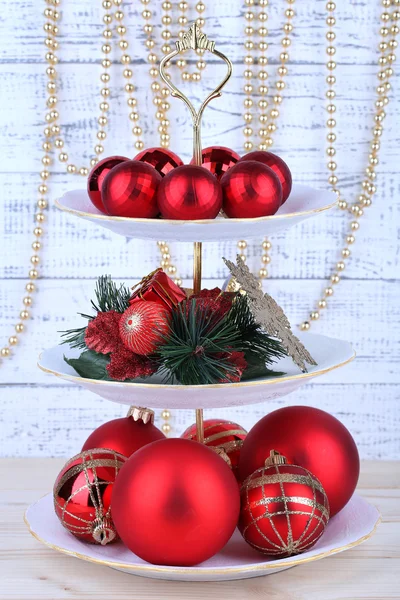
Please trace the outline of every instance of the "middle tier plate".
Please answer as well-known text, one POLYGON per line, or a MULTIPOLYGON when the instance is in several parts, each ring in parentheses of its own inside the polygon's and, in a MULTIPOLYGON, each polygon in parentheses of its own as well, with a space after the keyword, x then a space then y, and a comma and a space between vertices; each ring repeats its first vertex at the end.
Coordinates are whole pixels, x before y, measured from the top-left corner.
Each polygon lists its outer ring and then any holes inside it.
POLYGON ((80 377, 63 359, 64 355, 70 358, 77 357, 81 351, 71 349, 67 346, 57 346, 44 351, 39 358, 38 366, 45 372, 78 384, 107 400, 128 405, 133 404, 163 409, 168 408, 182 409, 199 408, 212 408, 253 404, 275 399, 287 395, 316 377, 325 374, 354 360, 355 352, 348 342, 320 335, 305 333, 298 336, 319 365, 310 367, 308 373, 301 373, 289 357, 282 359, 271 365, 274 370, 286 372, 283 376, 261 378, 235 383, 190 386, 165 384, 157 374, 145 379, 138 379, 133 382, 125 382, 97 380, 80 377))
POLYGON ((120 235, 130 238, 157 240, 169 240, 185 242, 204 241, 219 241, 239 238, 266 237, 278 231, 287 229, 306 219, 333 208, 337 202, 336 195, 330 191, 316 190, 308 186, 295 184, 289 197, 275 215, 256 218, 241 219, 217 217, 216 219, 191 221, 170 220, 158 218, 152 219, 138 219, 105 215, 96 209, 90 200, 86 190, 76 190, 68 192, 56 201, 56 206, 66 212, 102 226, 120 235))

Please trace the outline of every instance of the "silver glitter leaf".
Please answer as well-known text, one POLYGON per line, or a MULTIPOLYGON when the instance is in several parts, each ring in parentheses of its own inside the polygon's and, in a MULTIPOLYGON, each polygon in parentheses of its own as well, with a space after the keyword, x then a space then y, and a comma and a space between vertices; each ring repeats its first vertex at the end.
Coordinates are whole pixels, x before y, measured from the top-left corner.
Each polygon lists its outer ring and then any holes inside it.
POLYGON ((238 254, 236 266, 232 261, 223 258, 224 261, 232 275, 247 294, 249 301, 249 305, 255 319, 260 325, 270 336, 275 337, 280 340, 282 345, 295 364, 300 368, 302 372, 307 372, 306 363, 313 365, 317 364, 303 344, 292 332, 290 323, 283 310, 269 294, 263 292, 256 277, 253 275, 238 254))

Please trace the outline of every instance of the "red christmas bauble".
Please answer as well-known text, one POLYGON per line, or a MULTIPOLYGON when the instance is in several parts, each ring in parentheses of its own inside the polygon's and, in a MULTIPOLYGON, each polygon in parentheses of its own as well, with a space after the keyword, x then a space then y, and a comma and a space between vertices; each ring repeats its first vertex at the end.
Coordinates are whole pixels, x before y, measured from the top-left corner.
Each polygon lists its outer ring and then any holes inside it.
MULTIPOLYGON (((230 148, 219 146, 212 146, 202 150, 202 166, 215 175, 218 180, 235 164, 240 160, 240 156, 230 148)), ((194 164, 194 159, 192 159, 191 164, 194 164)))
MULTIPOLYGON (((242 445, 247 433, 241 426, 234 422, 222 419, 209 419, 204 421, 204 444, 211 447, 218 447, 224 450, 230 461, 233 472, 236 476, 238 469, 239 458, 242 445)), ((185 439, 197 440, 196 431, 196 424, 193 424, 185 430, 181 437, 185 439)))
POLYGON ((290 194, 292 187, 292 177, 290 169, 283 159, 271 152, 261 151, 255 151, 247 154, 240 160, 243 161, 251 160, 259 162, 271 168, 277 174, 282 186, 282 204, 286 201, 290 194))
POLYGON ((121 339, 125 347, 137 354, 142 355, 148 355, 154 353, 158 346, 163 343, 165 337, 168 333, 170 329, 170 312, 168 308, 156 302, 142 300, 134 303, 123 313, 119 323, 119 328, 121 339))
POLYGON ((101 198, 106 211, 109 215, 134 218, 153 218, 157 216, 159 212, 156 201, 156 193, 158 185, 162 178, 160 174, 151 166, 139 161, 126 161, 116 166, 105 176, 101 190, 101 198))
POLYGON ((359 477, 360 465, 357 447, 350 433, 340 421, 325 411, 305 406, 292 406, 276 410, 262 418, 248 433, 241 452, 239 467, 240 475, 242 480, 258 468, 262 467, 271 450, 275 449, 287 458, 287 462, 305 467, 319 479, 328 497, 331 517, 339 512, 349 501, 355 489, 359 477))
POLYGON ((144 447, 132 455, 120 473, 112 494, 112 513, 116 528, 122 540, 128 548, 142 559, 155 564, 185 566, 195 565, 213 556, 228 542, 236 526, 240 507, 239 488, 231 470, 219 456, 204 445, 192 441, 174 438, 158 441, 144 447))
POLYGON ((69 460, 61 470, 55 482, 53 491, 54 505, 56 514, 63 526, 76 537, 87 542, 104 545, 118 538, 111 516, 111 494, 113 486, 120 469, 126 460, 124 456, 110 450, 98 449, 82 452, 69 460))
POLYGON ((185 220, 214 219, 218 214, 222 205, 222 192, 220 184, 212 174, 202 167, 194 165, 184 165, 175 169, 165 176, 158 188, 157 199, 159 210, 165 219, 185 220))
POLYGON ((168 149, 154 147, 142 151, 134 157, 134 160, 143 162, 152 166, 159 172, 161 176, 164 176, 177 167, 183 165, 183 161, 175 153, 168 149))
POLYGON ((245 480, 241 489, 241 508, 238 528, 247 543, 257 550, 274 557, 286 557, 303 552, 313 546, 324 532, 329 519, 329 503, 325 492, 320 482, 306 468, 294 465, 284 464, 284 458, 272 451, 264 466, 258 469, 245 480))
POLYGON ((154 412, 148 409, 131 406, 126 417, 116 419, 106 422, 93 431, 87 439, 82 448, 82 452, 88 450, 95 448, 103 448, 112 450, 128 458, 132 454, 145 445, 166 437, 158 428, 154 426, 154 412))
POLYGON ((107 213, 101 198, 101 191, 103 182, 105 177, 109 172, 113 168, 117 165, 129 160, 129 158, 118 156, 113 156, 111 157, 105 158, 97 163, 93 168, 88 176, 87 187, 88 194, 90 199, 96 208, 102 212, 107 213))
POLYGON ((223 209, 227 216, 233 218, 251 218, 267 216, 275 214, 281 205, 282 201, 282 187, 278 177, 270 168, 256 161, 239 161, 221 178, 221 184, 223 191, 223 209))

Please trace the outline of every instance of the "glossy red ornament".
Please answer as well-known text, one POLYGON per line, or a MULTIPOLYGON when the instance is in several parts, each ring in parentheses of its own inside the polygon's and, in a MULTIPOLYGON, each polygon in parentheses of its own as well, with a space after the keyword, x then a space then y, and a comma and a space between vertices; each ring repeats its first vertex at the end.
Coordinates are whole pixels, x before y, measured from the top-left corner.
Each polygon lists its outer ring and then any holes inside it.
POLYGON ((245 480, 241 489, 241 508, 238 528, 247 543, 257 550, 269 556, 278 557, 286 557, 301 553, 313 546, 324 532, 329 519, 329 504, 325 491, 316 477, 303 467, 286 464, 284 457, 272 451, 264 466, 258 469, 245 480))
POLYGON ((258 468, 262 467, 271 450, 275 449, 287 458, 288 463, 299 465, 307 469, 316 476, 321 483, 328 497, 331 517, 339 512, 347 503, 353 494, 359 477, 360 465, 357 447, 350 433, 340 421, 325 411, 305 406, 292 406, 279 409, 265 416, 250 430, 242 447, 239 466, 240 476, 242 480, 258 468))
POLYGON ((101 190, 104 179, 111 169, 125 161, 129 161, 129 158, 118 156, 114 156, 105 158, 97 163, 93 168, 88 176, 87 187, 88 194, 92 202, 97 209, 104 213, 107 213, 101 198, 101 190))
POLYGON ((256 161, 239 161, 221 178, 221 184, 223 191, 223 210, 228 217, 237 218, 251 218, 267 216, 275 214, 281 205, 282 201, 282 187, 278 177, 270 168, 256 161))
POLYGON ((171 309, 175 307, 182 301, 186 299, 186 294, 183 289, 178 286, 161 268, 159 268, 145 277, 133 288, 132 296, 130 300, 130 305, 142 300, 157 302, 171 309))
POLYGON ((159 212, 156 201, 156 193, 158 185, 161 180, 161 176, 154 168, 140 161, 126 161, 114 167, 105 177, 101 189, 101 198, 106 211, 109 215, 134 218, 153 218, 157 216, 159 212))
MULTIPOLYGON (((227 171, 229 169, 240 160, 240 156, 230 148, 219 146, 212 146, 202 150, 202 166, 212 173, 219 180, 227 171)), ((192 159, 190 164, 194 164, 194 159, 192 159)))
POLYGON ((141 300, 131 305, 122 315, 119 324, 119 329, 122 342, 126 348, 137 354, 146 356, 155 352, 158 346, 163 343, 165 337, 168 333, 170 329, 170 312, 167 307, 155 302, 141 300))
POLYGON ((212 174, 202 167, 194 165, 184 165, 175 169, 165 176, 158 188, 157 199, 159 210, 165 219, 185 220, 214 219, 218 214, 222 205, 222 192, 220 184, 212 174))
POLYGON ((132 454, 145 445, 160 439, 165 439, 165 435, 154 425, 154 412, 148 409, 134 406, 131 406, 126 417, 114 419, 103 424, 93 431, 87 439, 82 448, 82 452, 88 450, 95 448, 103 448, 112 450, 128 458, 132 454))
MULTIPOLYGON (((208 419, 203 422, 204 428, 204 444, 211 447, 219 447, 224 450, 230 461, 233 472, 236 476, 238 469, 239 458, 242 445, 247 433, 241 426, 234 422, 222 419, 208 419)), ((181 437, 185 439, 197 440, 196 431, 196 424, 193 424, 185 430, 181 437)))
POLYGON ((282 186, 282 204, 286 201, 290 194, 292 187, 292 176, 289 167, 284 160, 272 152, 260 151, 255 151, 247 154, 240 160, 243 161, 251 160, 259 162, 271 168, 276 174, 278 176, 282 186))
POLYGON ((110 450, 100 449, 94 449, 90 451, 82 452, 69 460, 61 470, 55 482, 53 491, 54 505, 56 514, 63 526, 76 537, 87 542, 104 545, 118 538, 111 516, 111 495, 113 486, 120 469, 126 460, 124 456, 110 450))
POLYGON ((156 169, 163 177, 177 167, 183 165, 183 161, 173 152, 171 150, 158 147, 154 147, 142 151, 134 157, 134 161, 140 161, 150 165, 156 169))
POLYGON ((185 566, 195 565, 213 556, 228 542, 236 526, 240 507, 239 489, 236 480, 227 464, 214 452, 202 444, 188 440, 172 438, 155 442, 144 447, 132 455, 120 473, 112 494, 112 513, 116 528, 122 540, 128 548, 142 559, 155 564, 185 566))

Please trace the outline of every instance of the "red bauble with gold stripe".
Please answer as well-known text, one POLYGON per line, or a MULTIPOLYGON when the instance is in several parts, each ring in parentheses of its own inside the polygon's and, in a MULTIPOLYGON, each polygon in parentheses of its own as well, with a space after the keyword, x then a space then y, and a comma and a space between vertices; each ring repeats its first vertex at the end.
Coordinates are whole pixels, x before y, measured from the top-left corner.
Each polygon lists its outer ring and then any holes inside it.
POLYGON ((324 532, 330 515, 328 498, 319 480, 306 469, 299 466, 286 464, 286 459, 275 451, 271 451, 270 457, 265 461, 265 466, 258 469, 245 480, 241 488, 241 509, 238 528, 247 543, 264 554, 274 557, 286 557, 301 553, 311 548, 319 539, 324 532))
POLYGON ((146 356, 155 352, 158 346, 162 344, 170 329, 170 312, 168 308, 156 302, 140 300, 132 305, 123 313, 119 323, 119 332, 124 346, 136 354, 146 356))
MULTIPOLYGON (((204 442, 207 446, 214 447, 219 447, 223 449, 230 460, 232 469, 236 477, 241 449, 247 433, 239 424, 223 419, 209 419, 204 421, 204 442)), ((181 437, 185 439, 189 439, 197 441, 196 434, 196 423, 185 430, 181 437)))

